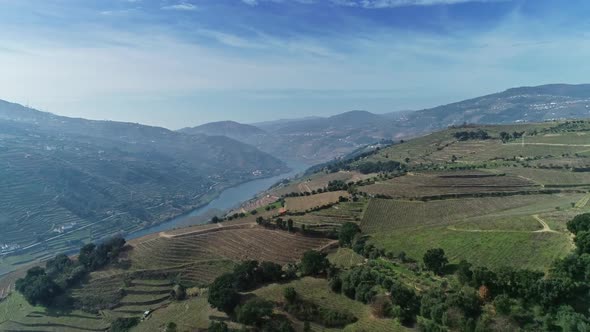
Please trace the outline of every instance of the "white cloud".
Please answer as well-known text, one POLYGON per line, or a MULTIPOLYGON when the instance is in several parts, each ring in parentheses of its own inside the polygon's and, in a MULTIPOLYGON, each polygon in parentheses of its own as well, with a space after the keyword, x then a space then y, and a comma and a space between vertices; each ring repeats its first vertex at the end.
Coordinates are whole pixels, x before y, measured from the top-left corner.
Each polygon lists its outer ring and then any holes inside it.
POLYGON ((171 5, 167 5, 162 7, 161 8, 165 10, 170 10, 189 11, 194 11, 198 9, 199 8, 195 5, 187 2, 182 2, 175 4, 171 5))
MULTIPOLYGON (((391 8, 409 6, 421 6, 444 5, 450 5, 473 2, 492 2, 509 1, 507 0, 329 0, 334 4, 340 6, 365 8, 370 9, 376 9, 391 8)), ((293 2, 306 4, 319 3, 327 0, 246 0, 240 0, 244 3, 251 6, 255 6, 263 2, 272 2, 276 3, 293 2)))

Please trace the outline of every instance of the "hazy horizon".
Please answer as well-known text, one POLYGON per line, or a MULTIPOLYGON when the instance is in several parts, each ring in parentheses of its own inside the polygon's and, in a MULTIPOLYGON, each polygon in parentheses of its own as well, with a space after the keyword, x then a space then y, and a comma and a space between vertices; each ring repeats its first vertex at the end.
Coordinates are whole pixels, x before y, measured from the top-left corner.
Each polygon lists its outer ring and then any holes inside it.
POLYGON ((427 108, 501 91, 516 86, 532 86, 553 83, 584 83, 590 65, 585 61, 590 55, 584 9, 590 9, 590 3, 580 0, 558 3, 553 1, 501 0, 131 0, 73 1, 0 0, 0 26, 2 75, 0 79, 0 98, 64 116, 136 122, 176 129, 214 121, 231 120, 246 123, 311 116, 327 116, 358 109, 379 113, 427 108))

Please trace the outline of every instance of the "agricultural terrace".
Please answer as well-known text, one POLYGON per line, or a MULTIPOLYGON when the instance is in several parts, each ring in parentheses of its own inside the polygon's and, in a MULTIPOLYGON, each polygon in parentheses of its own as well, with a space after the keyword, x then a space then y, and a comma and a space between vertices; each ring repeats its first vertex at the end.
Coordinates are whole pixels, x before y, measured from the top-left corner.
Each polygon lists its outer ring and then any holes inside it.
POLYGON ((528 179, 547 187, 573 187, 571 186, 580 187, 590 187, 590 172, 575 172, 563 170, 539 169, 535 168, 511 168, 507 169, 499 169, 498 172, 505 172, 509 174, 518 176, 524 179, 528 179))
POLYGON ((574 207, 580 201, 584 202, 587 196, 583 194, 560 194, 556 195, 521 195, 506 197, 468 198, 425 202, 371 199, 361 225, 364 232, 372 235, 371 241, 378 246, 394 252, 406 252, 410 257, 419 258, 430 248, 442 247, 452 261, 465 259, 475 264, 492 267, 509 266, 527 267, 533 269, 545 269, 555 259, 566 255, 573 249, 570 235, 564 229, 564 225, 569 215, 586 210, 574 207), (558 214, 569 210, 576 210, 564 215, 558 214))
POLYGON ((360 180, 364 180, 372 177, 372 175, 368 175, 353 171, 339 171, 341 172, 329 173, 325 173, 321 172, 308 176, 302 178, 285 186, 272 191, 272 194, 279 196, 283 196, 294 192, 303 193, 315 191, 326 188, 331 181, 341 181, 346 183, 351 182, 356 182, 360 180))
POLYGON ((359 223, 362 219, 363 214, 367 204, 367 199, 359 198, 356 202, 353 201, 343 202, 325 209, 314 211, 302 215, 288 216, 296 223, 294 224, 298 227, 305 225, 307 229, 311 229, 319 231, 330 231, 341 226, 344 222, 354 222, 359 223))
POLYGON ((313 195, 296 197, 289 197, 285 199, 285 207, 288 211, 297 212, 303 212, 307 211, 327 205, 332 204, 339 202, 339 198, 342 197, 349 198, 350 194, 345 191, 335 191, 333 192, 327 192, 313 195))
POLYGON ((509 193, 529 191, 535 190, 535 187, 539 187, 535 182, 521 177, 502 174, 492 174, 488 172, 472 171, 464 171, 460 172, 443 172, 421 173, 410 173, 404 176, 383 181, 379 181, 371 185, 365 186, 359 188, 360 192, 365 192, 371 195, 385 195, 390 197, 405 198, 414 198, 443 195, 462 194, 474 194, 483 193, 487 194, 496 193, 509 193))
POLYGON ((447 168, 453 168, 469 166, 481 167, 498 165, 511 166, 516 165, 520 159, 543 159, 560 157, 566 155, 584 155, 590 151, 590 140, 585 141, 586 133, 569 133, 560 140, 556 139, 555 133, 549 129, 559 127, 558 121, 539 124, 488 126, 483 126, 459 128, 454 128, 421 137, 383 149, 377 153, 363 160, 354 163, 358 164, 370 161, 383 161, 393 160, 405 162, 412 167, 423 167, 435 165, 443 165, 447 168), (454 134, 461 131, 475 131, 480 129, 486 131, 492 138, 484 140, 468 140, 462 141, 455 138, 454 134), (500 137, 500 132, 525 132, 524 146, 521 139, 503 141, 500 137), (569 136, 577 135, 573 142, 578 143, 549 143, 555 141, 566 142, 569 136))
POLYGON ((318 249, 330 243, 330 240, 314 237, 309 237, 291 233, 266 229, 258 226, 250 226, 246 228, 213 230, 209 232, 192 234, 171 238, 156 238, 137 244, 129 256, 134 266, 138 269, 147 269, 157 267, 168 267, 179 266, 205 260, 217 260, 221 259, 235 261, 253 259, 261 261, 272 261, 283 264, 293 262, 299 259, 302 253, 310 249, 318 249))
POLYGON ((121 263, 100 271, 92 272, 86 281, 70 291, 70 295, 77 305, 91 311, 100 309, 99 315, 78 311, 56 315, 44 308, 31 306, 15 291, 0 303, 0 330, 24 331, 105 331, 116 318, 139 317, 145 310, 154 310, 152 321, 141 322, 136 331, 158 330, 174 318, 179 326, 189 329, 207 328, 211 319, 225 318, 223 314, 209 308, 206 298, 201 294, 184 302, 173 302, 170 293, 175 284, 179 282, 190 287, 205 287, 218 276, 231 270, 238 261, 253 259, 261 261, 272 261, 283 264, 297 262, 306 250, 315 249, 320 250, 331 244, 333 240, 262 228, 254 224, 238 224, 212 228, 208 225, 199 231, 175 234, 156 234, 131 241, 132 249, 121 255, 121 263))

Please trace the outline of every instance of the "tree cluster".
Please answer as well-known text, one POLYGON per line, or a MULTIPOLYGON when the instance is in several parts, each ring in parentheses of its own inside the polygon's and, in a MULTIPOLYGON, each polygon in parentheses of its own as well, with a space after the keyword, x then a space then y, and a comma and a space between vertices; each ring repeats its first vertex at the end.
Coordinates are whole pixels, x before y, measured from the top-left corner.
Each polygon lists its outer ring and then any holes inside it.
POLYGON ((233 313, 240 300, 240 292, 252 290, 259 285, 264 283, 281 281, 293 278, 293 274, 288 271, 283 271, 283 267, 278 264, 270 262, 260 262, 252 260, 243 262, 234 267, 234 271, 222 275, 215 279, 209 288, 208 299, 209 303, 215 308, 227 313, 233 313))
POLYGON ((25 298, 28 302, 34 305, 39 304, 46 306, 58 305, 63 306, 69 304, 69 299, 60 296, 68 289, 78 283, 89 273, 96 270, 117 259, 125 244, 125 240, 120 237, 115 237, 97 246, 93 244, 88 244, 81 249, 77 261, 70 259, 67 255, 61 254, 48 261, 45 268, 35 267, 28 270, 25 277, 17 280, 15 287, 25 298))
POLYGON ((476 131, 463 131, 457 132, 453 134, 453 137, 460 141, 475 140, 487 140, 491 138, 491 136, 485 131, 480 129, 476 131))

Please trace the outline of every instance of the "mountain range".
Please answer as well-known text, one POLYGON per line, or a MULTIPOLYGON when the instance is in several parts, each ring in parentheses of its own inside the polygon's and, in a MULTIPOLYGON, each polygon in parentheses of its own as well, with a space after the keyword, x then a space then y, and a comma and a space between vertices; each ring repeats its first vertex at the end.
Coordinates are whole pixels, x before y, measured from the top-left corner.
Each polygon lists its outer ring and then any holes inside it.
POLYGON ((293 159, 311 164, 321 163, 342 156, 363 146, 383 140, 393 140, 406 139, 451 126, 465 123, 482 124, 496 124, 538 122, 554 119, 570 119, 590 117, 590 84, 579 85, 553 84, 534 87, 522 87, 509 89, 503 92, 497 93, 423 110, 396 112, 385 114, 375 114, 365 111, 352 111, 329 117, 316 117, 249 124, 241 124, 234 122, 217 122, 179 130, 188 134, 223 135, 254 146, 284 160, 293 159))

